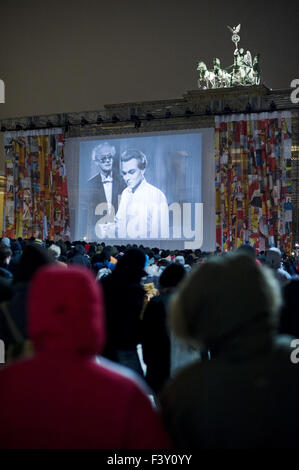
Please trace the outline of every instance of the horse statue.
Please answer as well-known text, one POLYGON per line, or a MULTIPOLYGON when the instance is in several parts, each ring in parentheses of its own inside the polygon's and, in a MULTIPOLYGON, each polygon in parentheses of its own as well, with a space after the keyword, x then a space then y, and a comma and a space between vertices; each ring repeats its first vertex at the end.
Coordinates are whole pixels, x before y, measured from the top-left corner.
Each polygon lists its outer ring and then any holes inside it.
POLYGON ((208 89, 210 84, 212 89, 213 88, 215 87, 215 75, 213 71, 209 71, 207 68, 206 64, 204 62, 200 61, 198 64, 197 68, 198 72, 199 70, 200 76, 198 80, 198 87, 202 89, 202 81, 203 83, 204 81, 206 89, 207 87, 208 89))
POLYGON ((220 61, 218 58, 214 58, 213 60, 215 79, 215 87, 220 88, 225 88, 230 86, 231 84, 231 74, 224 69, 221 69, 220 65, 220 61))

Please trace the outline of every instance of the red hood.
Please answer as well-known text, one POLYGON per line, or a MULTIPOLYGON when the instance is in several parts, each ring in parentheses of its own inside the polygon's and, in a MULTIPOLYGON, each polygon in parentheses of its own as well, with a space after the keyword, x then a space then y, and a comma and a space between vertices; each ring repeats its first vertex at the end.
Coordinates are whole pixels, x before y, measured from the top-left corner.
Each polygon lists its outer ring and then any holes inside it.
POLYGON ((103 348, 105 336, 104 314, 104 302, 101 288, 87 269, 80 267, 70 267, 66 269, 58 266, 49 266, 41 269, 33 279, 28 295, 29 335, 37 352, 49 352, 69 355, 70 354, 90 355, 99 354, 103 348))

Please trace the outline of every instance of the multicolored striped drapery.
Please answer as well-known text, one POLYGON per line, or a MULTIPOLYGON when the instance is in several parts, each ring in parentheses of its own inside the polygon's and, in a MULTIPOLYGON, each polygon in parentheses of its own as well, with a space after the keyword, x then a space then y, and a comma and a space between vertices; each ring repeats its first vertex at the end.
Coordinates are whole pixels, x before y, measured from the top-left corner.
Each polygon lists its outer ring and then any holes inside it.
POLYGON ((223 116, 216 116, 215 121, 215 148, 216 168, 215 172, 216 194, 216 242, 225 250, 231 250, 246 242, 252 244, 257 250, 261 251, 275 245, 283 249, 288 253, 291 251, 292 233, 291 166, 291 116, 289 112, 274 112, 269 113, 223 116))
POLYGON ((13 238, 19 237, 28 238, 32 236, 42 239, 48 238, 54 240, 61 239, 65 240, 69 239, 69 219, 68 198, 63 149, 63 137, 60 129, 39 131, 31 131, 5 134, 5 149, 6 155, 5 166, 6 184, 4 210, 3 235, 13 238))

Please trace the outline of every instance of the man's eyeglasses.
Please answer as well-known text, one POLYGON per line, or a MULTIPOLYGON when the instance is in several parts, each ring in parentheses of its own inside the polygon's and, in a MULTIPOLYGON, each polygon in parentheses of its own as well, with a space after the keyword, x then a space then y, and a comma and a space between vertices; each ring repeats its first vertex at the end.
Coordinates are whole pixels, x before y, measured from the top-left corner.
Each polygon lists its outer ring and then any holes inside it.
POLYGON ((112 156, 106 155, 108 156, 97 157, 97 156, 95 157, 96 161, 100 161, 99 162, 103 163, 107 161, 111 161, 113 158, 112 156))

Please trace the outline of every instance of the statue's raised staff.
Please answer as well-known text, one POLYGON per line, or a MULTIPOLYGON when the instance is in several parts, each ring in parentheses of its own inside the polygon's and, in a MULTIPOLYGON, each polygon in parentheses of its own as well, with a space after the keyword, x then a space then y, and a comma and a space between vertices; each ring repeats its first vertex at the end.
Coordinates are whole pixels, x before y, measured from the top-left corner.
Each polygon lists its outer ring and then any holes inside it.
POLYGON ((239 26, 233 27, 227 26, 229 30, 233 33, 232 38, 232 42, 234 42, 235 46, 235 53, 237 49, 238 51, 238 44, 240 41, 240 37, 238 33, 239 33, 241 28, 241 24, 237 25, 239 26))

